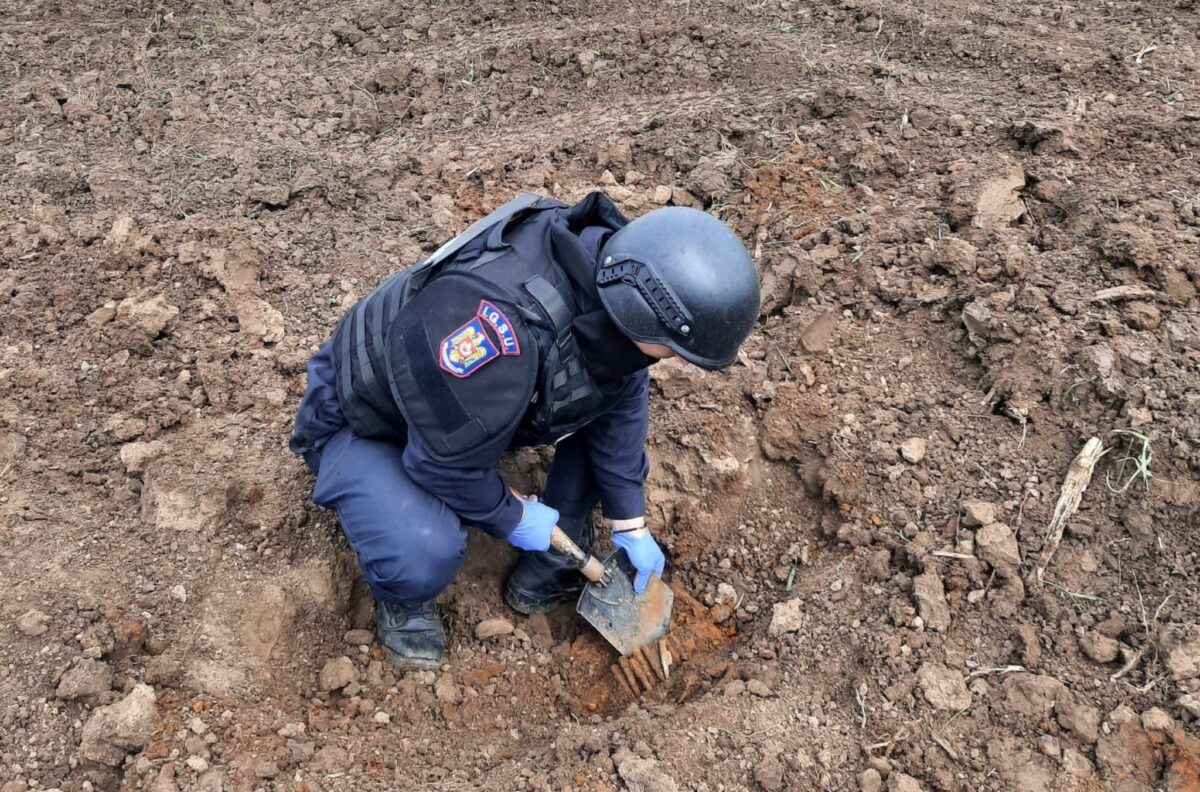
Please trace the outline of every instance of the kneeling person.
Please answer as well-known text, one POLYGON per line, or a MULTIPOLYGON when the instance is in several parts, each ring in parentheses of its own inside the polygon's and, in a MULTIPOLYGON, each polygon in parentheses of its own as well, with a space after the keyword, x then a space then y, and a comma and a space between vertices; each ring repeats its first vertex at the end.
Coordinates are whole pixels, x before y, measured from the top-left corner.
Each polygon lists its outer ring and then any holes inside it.
POLYGON ((315 473, 314 502, 335 511, 378 605, 378 638, 394 663, 403 668, 432 668, 443 660, 445 638, 433 601, 450 584, 464 560, 468 523, 525 551, 507 582, 506 599, 520 613, 543 611, 580 592, 585 580, 563 556, 548 550, 551 530, 556 523, 586 550, 592 545, 591 511, 598 502, 637 571, 635 589, 643 591, 651 575, 661 575, 665 558, 645 522, 644 482, 647 475, 648 365, 673 355, 710 370, 730 365, 759 314, 759 285, 753 264, 742 243, 721 221, 697 209, 661 208, 629 223, 603 193, 593 193, 573 206, 525 193, 486 217, 421 263, 390 278, 349 310, 308 366, 308 388, 299 409, 290 445, 315 473), (540 501, 515 497, 496 470, 501 456, 510 448, 553 443, 557 448, 540 501))

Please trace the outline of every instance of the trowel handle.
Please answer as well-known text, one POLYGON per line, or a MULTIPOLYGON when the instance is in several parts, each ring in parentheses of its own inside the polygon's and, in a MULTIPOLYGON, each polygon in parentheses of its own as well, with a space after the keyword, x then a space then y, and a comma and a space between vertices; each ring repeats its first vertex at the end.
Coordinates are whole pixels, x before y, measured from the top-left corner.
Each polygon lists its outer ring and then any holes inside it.
POLYGON ((599 560, 583 551, 557 524, 553 529, 550 538, 551 546, 571 559, 583 575, 593 582, 598 581, 602 578, 605 568, 599 560))

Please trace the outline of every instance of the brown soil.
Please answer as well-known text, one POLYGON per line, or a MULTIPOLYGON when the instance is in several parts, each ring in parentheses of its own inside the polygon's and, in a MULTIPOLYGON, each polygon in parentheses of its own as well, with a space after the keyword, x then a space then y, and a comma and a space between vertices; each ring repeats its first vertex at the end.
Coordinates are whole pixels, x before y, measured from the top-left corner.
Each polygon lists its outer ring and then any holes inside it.
MULTIPOLYGON (((1193 790, 1199 785, 1200 601, 1195 594, 1200 510, 1200 115, 1197 98, 1200 15, 1193 0, 1069 4, 916 2, 510 3, 414 6, 408 2, 26 3, 0 2, 0 175, 0 575, 0 789, 579 789, 1193 790), (442 601, 452 648, 443 671, 397 676, 359 630, 371 627, 371 605, 332 517, 310 505, 311 477, 284 447, 310 355, 356 298, 522 188, 575 200, 598 185, 634 216, 665 201, 703 207, 731 223, 754 253, 764 282, 764 317, 734 368, 708 375, 667 362, 654 368, 651 520, 669 555, 683 653, 668 679, 633 701, 611 675, 612 653, 567 610, 528 620, 506 610, 499 592, 511 551, 476 535, 466 569, 442 601), (1040 587, 1032 579, 1066 467, 1092 435, 1109 447, 1040 587), (1133 476, 1142 441, 1118 429, 1150 437, 1150 479, 1133 476), (516 630, 480 641, 474 627, 499 616, 516 630)), ((550 453, 538 450, 508 461, 513 484, 536 489, 550 453)))

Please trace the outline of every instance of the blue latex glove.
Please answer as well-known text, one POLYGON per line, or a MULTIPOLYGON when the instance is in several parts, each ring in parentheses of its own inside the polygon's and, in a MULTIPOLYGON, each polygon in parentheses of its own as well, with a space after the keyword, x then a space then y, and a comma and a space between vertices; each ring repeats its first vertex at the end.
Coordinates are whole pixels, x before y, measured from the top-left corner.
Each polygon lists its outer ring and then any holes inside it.
POLYGON ((624 549, 630 561, 637 570, 634 587, 636 593, 641 594, 645 589, 652 574, 661 577, 665 563, 664 554, 648 529, 642 528, 635 532, 613 533, 613 545, 619 549, 624 549))
POLYGON ((513 546, 526 551, 545 551, 549 549, 551 532, 559 519, 558 511, 537 501, 523 499, 523 515, 519 523, 506 538, 513 546))

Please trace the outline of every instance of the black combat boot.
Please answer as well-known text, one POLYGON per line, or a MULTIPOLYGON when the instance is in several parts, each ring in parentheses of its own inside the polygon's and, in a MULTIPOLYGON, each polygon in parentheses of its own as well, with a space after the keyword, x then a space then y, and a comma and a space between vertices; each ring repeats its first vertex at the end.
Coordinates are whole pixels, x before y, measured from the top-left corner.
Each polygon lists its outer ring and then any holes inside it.
POLYGON ((441 665, 445 650, 445 636, 442 624, 433 601, 409 606, 393 603, 377 602, 377 636, 389 659, 396 667, 403 670, 436 669, 441 665))
MULTIPOLYGON (((587 581, 567 557, 552 549, 545 552, 524 552, 508 579, 506 590, 506 600, 514 610, 527 615, 546 611, 567 600, 578 596, 587 581)), ((592 517, 590 513, 584 517, 560 517, 559 526, 586 552, 590 552, 593 535, 592 517)))

